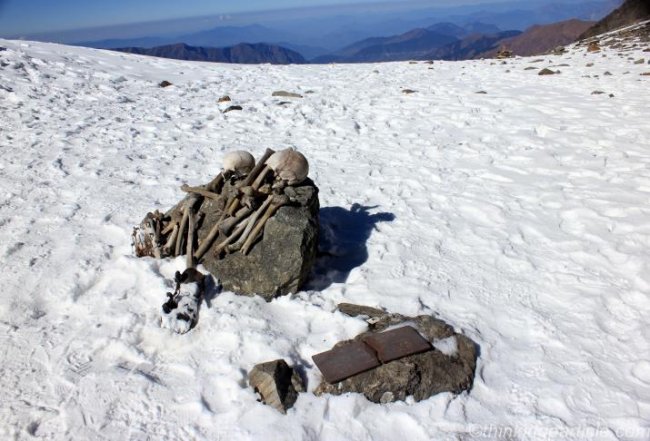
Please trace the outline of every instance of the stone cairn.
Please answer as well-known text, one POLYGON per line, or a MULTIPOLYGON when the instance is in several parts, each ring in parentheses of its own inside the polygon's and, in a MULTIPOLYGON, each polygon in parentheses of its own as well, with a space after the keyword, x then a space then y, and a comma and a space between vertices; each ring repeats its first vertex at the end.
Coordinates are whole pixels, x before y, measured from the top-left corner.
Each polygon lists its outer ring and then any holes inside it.
POLYGON ((150 256, 156 258, 174 257, 186 254, 188 269, 202 263, 221 283, 224 289, 247 295, 257 294, 269 300, 277 296, 298 291, 307 278, 316 257, 318 238, 318 189, 308 177, 309 165, 305 156, 293 149, 277 151, 267 149, 258 162, 247 151, 235 151, 224 155, 222 171, 209 183, 194 187, 183 185, 180 189, 188 195, 164 214, 157 211, 148 213, 140 224, 134 228, 132 236, 136 257, 150 256))

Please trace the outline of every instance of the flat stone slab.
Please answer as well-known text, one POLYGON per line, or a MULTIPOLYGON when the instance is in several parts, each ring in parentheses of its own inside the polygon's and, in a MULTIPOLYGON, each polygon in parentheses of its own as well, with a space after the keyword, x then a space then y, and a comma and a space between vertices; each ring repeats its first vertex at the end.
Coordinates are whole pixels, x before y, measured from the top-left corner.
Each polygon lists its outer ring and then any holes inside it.
POLYGON ((381 365, 374 351, 362 341, 353 341, 335 347, 332 349, 312 356, 313 360, 320 370, 327 382, 331 383, 335 383, 360 373, 377 367, 381 365))
POLYGON ((410 326, 405 326, 399 328, 375 334, 369 335, 362 340, 375 351, 379 360, 383 363, 385 363, 408 356, 428 351, 432 349, 432 344, 419 334, 417 330, 410 326))

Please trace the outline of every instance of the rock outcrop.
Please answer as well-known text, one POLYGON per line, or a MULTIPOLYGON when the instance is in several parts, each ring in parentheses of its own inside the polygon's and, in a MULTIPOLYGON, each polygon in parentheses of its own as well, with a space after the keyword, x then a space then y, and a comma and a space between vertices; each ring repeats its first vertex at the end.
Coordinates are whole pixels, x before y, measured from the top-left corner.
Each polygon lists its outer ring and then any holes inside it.
MULTIPOLYGON (((385 403, 405 399, 411 395, 417 402, 442 392, 458 393, 470 389, 473 383, 478 353, 478 347, 471 339, 454 331, 454 329, 443 321, 426 315, 411 317, 387 313, 374 308, 343 305, 339 309, 354 316, 361 315, 368 315, 369 331, 358 335, 354 340, 359 341, 395 325, 407 324, 414 327, 425 338, 434 344, 432 350, 391 361, 333 384, 323 381, 315 390, 316 395, 327 393, 337 395, 352 392, 362 393, 370 402, 385 403)), ((337 346, 349 343, 341 341, 337 346)))

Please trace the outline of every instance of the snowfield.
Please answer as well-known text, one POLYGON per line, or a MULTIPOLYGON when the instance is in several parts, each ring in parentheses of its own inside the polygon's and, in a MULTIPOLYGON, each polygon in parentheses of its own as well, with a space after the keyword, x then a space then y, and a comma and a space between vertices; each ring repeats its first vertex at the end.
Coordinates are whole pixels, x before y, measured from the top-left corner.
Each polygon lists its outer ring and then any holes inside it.
POLYGON ((456 62, 284 66, 215 64, 166 60, 51 44, 0 40, 0 125, 0 439, 69 440, 455 440, 476 439, 641 440, 650 438, 650 86, 647 45, 589 53, 581 46, 559 56, 456 62), (277 149, 295 145, 311 162, 310 176, 320 188, 324 248, 338 256, 322 263, 305 291, 269 302, 222 292, 202 307, 198 326, 185 336, 158 327, 159 311, 176 270, 184 269, 184 258, 161 261, 133 257, 130 232, 149 210, 166 210, 182 197, 180 184, 204 184, 218 172, 225 152, 246 148, 258 158, 268 146, 277 149), (481 345, 474 386, 469 393, 382 405, 370 403, 362 395, 313 396, 321 376, 310 357, 364 330, 365 322, 333 311, 340 301, 387 308, 392 313, 437 315, 481 345), (258 402, 245 377, 254 364, 279 358, 301 367, 309 386, 286 416, 258 402), (225 113, 216 99, 227 94, 244 110, 225 113), (276 89, 302 93, 303 99, 271 97, 276 89), (560 75, 538 76, 543 66, 561 70, 560 75), (157 87, 165 79, 174 86, 157 87))

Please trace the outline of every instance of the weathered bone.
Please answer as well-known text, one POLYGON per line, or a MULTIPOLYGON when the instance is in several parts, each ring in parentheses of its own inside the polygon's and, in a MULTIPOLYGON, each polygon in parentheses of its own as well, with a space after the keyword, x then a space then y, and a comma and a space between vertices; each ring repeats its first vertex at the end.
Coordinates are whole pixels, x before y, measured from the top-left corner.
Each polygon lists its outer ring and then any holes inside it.
POLYGON ((200 187, 191 187, 186 184, 181 185, 181 190, 188 193, 192 193, 196 194, 212 199, 219 199, 221 196, 218 194, 200 187))
POLYGON ((272 199, 271 203, 261 219, 257 223, 251 232, 243 246, 241 252, 247 255, 256 239, 258 235, 263 229, 265 224, 270 217, 281 207, 289 203, 289 198, 285 195, 274 195, 269 198, 272 199))
POLYGON ((182 245, 185 233, 187 226, 190 213, 191 209, 198 199, 198 196, 190 193, 184 207, 182 220, 181 220, 179 233, 177 237, 174 256, 177 256, 181 254, 182 245))
POLYGON ((260 216, 264 213, 272 202, 274 196, 269 196, 264 202, 251 216, 248 220, 248 223, 246 228, 237 242, 233 244, 228 246, 227 250, 230 252, 233 252, 241 249, 247 239, 260 216))
POLYGON ((192 208, 189 207, 190 212, 188 220, 188 230, 186 250, 186 268, 194 268, 193 247, 194 237, 195 221, 196 215, 192 212, 192 208))
POLYGON ((214 256, 219 256, 224 249, 241 235, 251 218, 247 218, 242 221, 229 236, 225 238, 222 242, 218 244, 214 251, 214 256))
POLYGON ((176 239, 178 232, 179 228, 179 224, 178 223, 174 223, 170 234, 167 240, 162 249, 163 255, 166 256, 170 255, 172 249, 175 245, 176 239))
POLYGON ((232 217, 223 220, 219 226, 220 234, 228 235, 232 230, 236 224, 240 222, 241 220, 249 215, 253 212, 252 208, 248 207, 243 207, 232 217))

